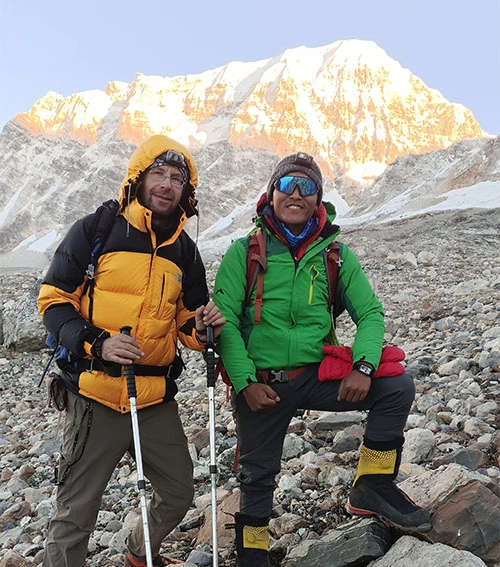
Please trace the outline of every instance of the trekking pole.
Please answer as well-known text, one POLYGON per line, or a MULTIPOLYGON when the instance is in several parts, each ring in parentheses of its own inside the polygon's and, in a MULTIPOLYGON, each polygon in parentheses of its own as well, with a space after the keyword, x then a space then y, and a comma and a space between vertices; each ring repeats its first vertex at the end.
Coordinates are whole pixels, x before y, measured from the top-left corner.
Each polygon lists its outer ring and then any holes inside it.
POLYGON ((207 330, 206 355, 207 367, 207 383, 209 394, 209 418, 210 440, 210 468, 211 482, 212 530, 212 539, 213 567, 218 567, 218 549, 217 526, 217 494, 216 477, 217 473, 216 456, 215 431, 215 400, 214 396, 215 388, 214 355, 214 342, 213 327, 208 325, 207 330))
MULTIPOLYGON (((135 458, 137 469, 137 484, 140 494, 141 507, 146 555, 146 559, 147 567, 153 567, 153 563, 146 504, 145 487, 139 429, 136 401, 136 385, 133 364, 124 365, 124 373, 126 378, 127 384, 128 395, 130 403, 132 426, 134 442, 135 458)), ((129 326, 120 327, 120 333, 130 336, 132 328, 129 326)))

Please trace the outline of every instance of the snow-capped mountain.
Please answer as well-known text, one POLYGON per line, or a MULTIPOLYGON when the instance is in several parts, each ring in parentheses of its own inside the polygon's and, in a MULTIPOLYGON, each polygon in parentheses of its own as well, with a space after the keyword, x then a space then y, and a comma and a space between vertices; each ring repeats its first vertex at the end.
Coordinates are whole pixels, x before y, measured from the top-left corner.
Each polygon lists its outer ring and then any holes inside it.
POLYGON ((199 167, 200 228, 203 239, 219 233, 221 222, 227 232, 246 228, 256 197, 262 192, 277 160, 284 155, 301 149, 314 155, 323 170, 326 194, 334 201, 340 213, 358 216, 374 210, 408 189, 429 197, 435 176, 440 176, 440 191, 456 187, 457 165, 448 170, 454 180, 447 184, 446 163, 457 164, 462 158, 445 157, 451 145, 464 139, 463 155, 468 164, 471 183, 498 180, 498 144, 481 129, 469 110, 459 104, 451 103, 390 57, 373 42, 348 40, 317 48, 288 49, 280 56, 251 63, 234 62, 198 75, 171 77, 137 75, 134 83, 109 83, 104 91, 89 91, 65 97, 49 92, 26 113, 17 115, 0 134, 0 251, 6 255, 3 262, 47 262, 47 257, 27 256, 26 250, 50 253, 72 222, 117 193, 131 152, 149 135, 159 133, 169 135, 189 146, 199 167), (407 168, 411 181, 397 184, 407 168), (425 168, 425 178, 417 182, 420 167, 425 168), (480 166, 480 159, 490 160, 488 167, 480 166), (434 159, 436 149, 444 152, 434 159), (394 162, 386 176, 381 175, 394 162))

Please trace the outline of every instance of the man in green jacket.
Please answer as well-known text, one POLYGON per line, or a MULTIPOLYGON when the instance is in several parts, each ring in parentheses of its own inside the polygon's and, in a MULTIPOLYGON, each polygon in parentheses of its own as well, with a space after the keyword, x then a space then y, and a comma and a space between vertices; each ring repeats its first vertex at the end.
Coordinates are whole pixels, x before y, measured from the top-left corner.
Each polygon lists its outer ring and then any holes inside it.
POLYGON ((353 364, 345 377, 331 376, 327 380, 319 379, 320 365, 324 357, 323 347, 331 342, 334 335, 333 316, 329 309, 328 273, 324 263, 325 251, 338 235, 340 228, 332 223, 336 212, 331 204, 322 202, 322 177, 320 169, 311 156, 300 152, 280 160, 258 205, 256 223, 263 233, 266 247, 267 267, 264 277, 260 322, 255 317, 255 288, 247 303, 247 257, 250 235, 232 243, 222 259, 215 282, 214 299, 227 321, 221 333, 219 346, 221 357, 236 394, 236 415, 240 449, 238 476, 241 488, 240 511, 236 515, 236 545, 239 567, 264 567, 269 565, 268 548, 268 522, 272 512, 275 477, 280 471, 281 453, 288 425, 298 409, 329 411, 365 410, 369 411, 357 472, 349 499, 349 512, 359 515, 379 515, 392 524, 408 531, 418 532, 430 529, 429 514, 409 500, 393 481, 397 476, 404 439, 403 432, 415 393, 412 378, 406 374, 390 377, 373 377, 380 364, 384 333, 384 313, 355 255, 346 245, 340 243, 338 280, 335 296, 335 312, 346 310, 356 325, 356 332, 351 351, 353 364))

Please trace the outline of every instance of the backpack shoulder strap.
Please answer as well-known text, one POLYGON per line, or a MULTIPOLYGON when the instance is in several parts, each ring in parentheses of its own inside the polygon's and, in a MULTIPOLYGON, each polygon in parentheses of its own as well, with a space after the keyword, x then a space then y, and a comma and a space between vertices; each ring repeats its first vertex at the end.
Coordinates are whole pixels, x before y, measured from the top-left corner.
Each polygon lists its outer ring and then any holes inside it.
MULTIPOLYGON (((248 248, 247 257, 247 283, 245 303, 247 306, 250 302, 250 299, 253 288, 257 286, 254 302, 255 308, 254 321, 255 325, 260 323, 263 300, 263 286, 264 274, 267 270, 267 260, 264 233, 261 228, 251 235, 248 248)), ((333 317, 335 313, 335 296, 338 279, 339 271, 342 261, 340 257, 340 248, 338 243, 334 240, 325 251, 324 259, 326 267, 328 283, 329 310, 333 317)))
POLYGON ((93 315, 93 292, 95 285, 95 270, 97 262, 106 241, 111 231, 119 209, 119 204, 117 200, 113 199, 105 202, 99 206, 95 213, 91 228, 91 252, 86 272, 87 280, 83 292, 84 294, 88 292, 89 302, 89 322, 92 323, 93 315))
POLYGON ((256 284, 256 293, 254 301, 255 308, 254 323, 259 325, 261 316, 261 312, 263 301, 263 284, 264 274, 267 270, 266 244, 263 230, 260 228, 252 234, 250 238, 247 254, 246 277, 247 281, 245 305, 249 305, 250 297, 253 289, 256 284))
POLYGON ((91 253, 88 266, 86 272, 89 280, 94 280, 95 267, 103 247, 110 233, 118 211, 119 204, 117 200, 113 199, 105 202, 96 209, 91 227, 91 253))
POLYGON ((328 292, 329 310, 333 318, 335 315, 335 296, 339 272, 341 265, 343 261, 340 257, 340 248, 338 243, 334 241, 326 248, 324 257, 328 282, 328 292))

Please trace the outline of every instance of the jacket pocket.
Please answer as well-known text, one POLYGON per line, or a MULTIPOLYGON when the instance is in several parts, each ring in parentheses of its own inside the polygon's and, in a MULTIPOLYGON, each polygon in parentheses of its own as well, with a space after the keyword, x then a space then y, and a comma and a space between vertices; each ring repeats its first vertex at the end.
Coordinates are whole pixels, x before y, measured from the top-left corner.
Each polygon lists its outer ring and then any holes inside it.
POLYGON ((156 311, 156 317, 159 319, 165 319, 170 320, 175 317, 176 305, 179 298, 182 292, 181 278, 180 274, 165 272, 162 275, 161 282, 159 289, 158 307, 156 311))

